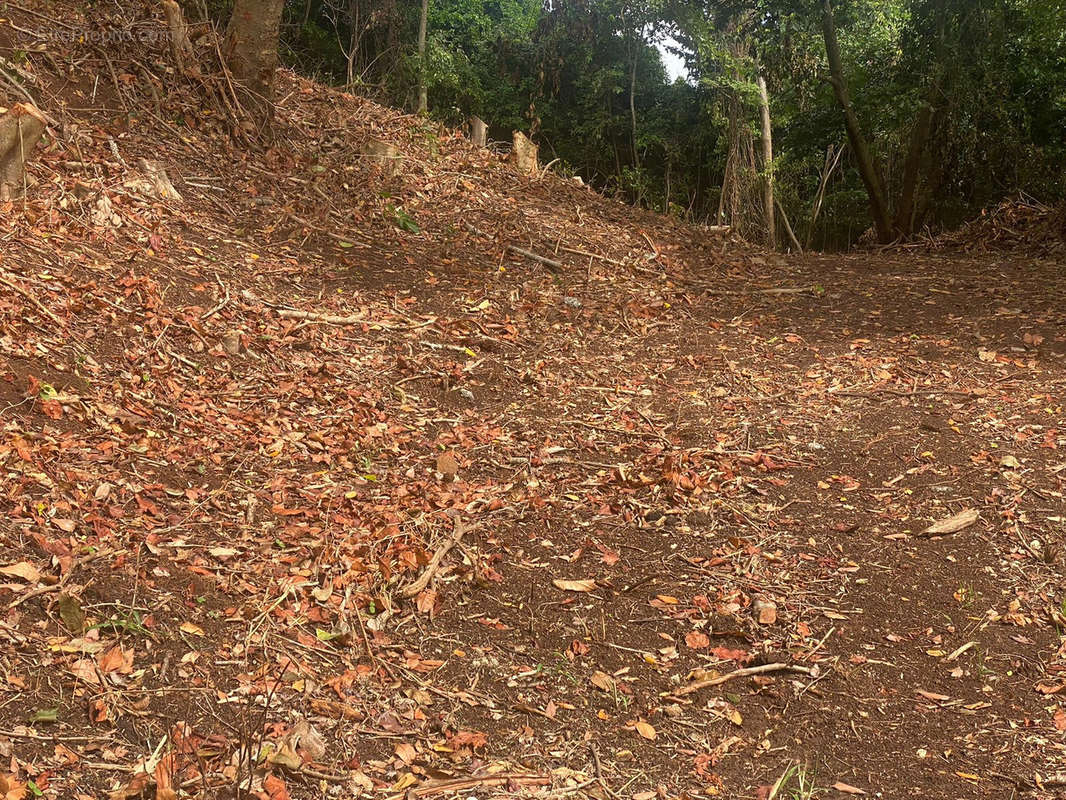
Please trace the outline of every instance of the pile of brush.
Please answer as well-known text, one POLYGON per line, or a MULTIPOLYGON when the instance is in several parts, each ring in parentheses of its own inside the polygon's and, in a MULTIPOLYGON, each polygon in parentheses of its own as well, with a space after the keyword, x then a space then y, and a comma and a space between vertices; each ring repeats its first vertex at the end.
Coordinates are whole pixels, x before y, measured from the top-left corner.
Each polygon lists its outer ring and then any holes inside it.
POLYGON ((1066 254, 1066 203, 1054 208, 1041 203, 1024 194, 1007 200, 954 231, 937 237, 936 246, 947 249, 956 249, 968 252, 995 251, 1020 251, 1037 255, 1050 256, 1066 254))

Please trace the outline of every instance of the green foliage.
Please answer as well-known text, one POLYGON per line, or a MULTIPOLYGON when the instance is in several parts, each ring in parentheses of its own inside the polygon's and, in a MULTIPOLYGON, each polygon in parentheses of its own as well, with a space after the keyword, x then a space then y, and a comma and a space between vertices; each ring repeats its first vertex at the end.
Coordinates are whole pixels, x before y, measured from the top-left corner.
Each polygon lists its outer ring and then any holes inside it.
POLYGON ((400 229, 410 233, 417 234, 421 231, 420 227, 416 221, 407 211, 400 207, 389 204, 386 208, 386 212, 395 226, 400 229))

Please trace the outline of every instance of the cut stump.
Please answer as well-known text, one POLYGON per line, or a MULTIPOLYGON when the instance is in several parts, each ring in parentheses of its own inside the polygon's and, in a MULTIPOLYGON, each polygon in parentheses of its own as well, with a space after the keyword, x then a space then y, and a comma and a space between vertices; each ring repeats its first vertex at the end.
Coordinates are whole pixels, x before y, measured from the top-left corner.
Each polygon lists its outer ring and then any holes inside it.
POLYGON ((0 202, 22 198, 26 186, 25 161, 42 135, 46 126, 46 120, 43 114, 34 106, 24 103, 17 103, 0 116, 0 202))
POLYGON ((523 133, 516 130, 513 135, 513 149, 511 157, 521 174, 534 174, 539 170, 538 146, 534 143, 523 133))
POLYGON ((469 119, 471 143, 478 147, 486 147, 487 143, 487 125, 482 119, 473 114, 469 119))

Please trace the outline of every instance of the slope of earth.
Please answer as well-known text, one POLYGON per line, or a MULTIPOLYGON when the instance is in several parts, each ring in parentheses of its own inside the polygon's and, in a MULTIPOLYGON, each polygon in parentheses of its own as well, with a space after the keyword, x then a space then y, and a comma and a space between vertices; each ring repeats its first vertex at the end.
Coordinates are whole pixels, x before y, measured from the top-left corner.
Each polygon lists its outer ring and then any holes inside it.
POLYGON ((1063 580, 1066 316, 1061 264, 1011 257, 857 256, 784 260, 612 202, 552 176, 529 179, 448 131, 283 74, 272 144, 239 148, 181 85, 162 92, 168 54, 163 39, 111 37, 112 50, 60 36, 26 48, 41 26, 159 28, 148 7, 101 21, 50 6, 5 6, 0 50, 60 126, 31 167, 37 183, 26 206, 5 206, 0 224, 0 464, 2 468, 0 738, 7 798, 575 796, 592 798, 1057 797, 1066 792, 1066 587, 1063 580), (161 162, 184 201, 154 199, 139 158, 161 162), (365 156, 369 139, 389 140, 401 157, 384 163, 365 156))

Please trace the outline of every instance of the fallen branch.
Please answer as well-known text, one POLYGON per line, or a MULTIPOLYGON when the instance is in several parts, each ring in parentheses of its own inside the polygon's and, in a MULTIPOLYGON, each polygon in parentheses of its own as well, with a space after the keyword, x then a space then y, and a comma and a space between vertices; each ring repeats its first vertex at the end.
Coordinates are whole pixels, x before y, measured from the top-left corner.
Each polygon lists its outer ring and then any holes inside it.
POLYGON ((669 693, 675 696, 684 696, 706 688, 722 684, 735 679, 773 672, 786 671, 801 673, 809 675, 813 672, 811 668, 793 664, 778 662, 756 666, 738 669, 732 672, 712 678, 701 680, 687 685, 676 691, 669 693))
POLYGON ((472 349, 464 345, 457 345, 442 343, 438 343, 422 340, 418 343, 432 350, 446 350, 470 356, 475 354, 472 349))
POLYGON ((455 529, 451 538, 445 541, 434 554, 422 575, 401 592, 401 597, 410 598, 416 596, 426 588, 438 570, 443 559, 452 548, 460 542, 467 529, 459 518, 455 522, 455 529))
POLYGON ((342 245, 348 247, 353 247, 355 246, 364 247, 368 246, 365 243, 355 244, 356 237, 340 235, 324 229, 299 216, 290 213, 289 217, 302 226, 331 238, 338 242, 342 245))
MULTIPOLYGON (((564 265, 559 261, 542 256, 524 248, 508 244, 504 248, 511 252, 522 256, 539 263, 553 270, 561 271, 564 265)), ((487 234, 469 223, 464 223, 465 227, 473 234, 483 236, 490 238, 487 234)))
POLYGON ((285 309, 278 309, 277 314, 282 318, 298 320, 307 320, 339 325, 380 325, 361 317, 337 315, 308 311, 285 309))
POLYGON ((434 320, 421 323, 412 323, 407 326, 398 326, 354 316, 335 315, 317 312, 280 308, 275 308, 276 312, 281 318, 319 322, 337 325, 364 325, 370 328, 376 328, 393 331, 409 330, 424 327, 433 324, 434 320))
POLYGON ((228 305, 230 301, 230 295, 229 288, 223 284, 222 286, 225 293, 224 299, 215 306, 200 316, 201 321, 204 321, 220 311, 228 305))
POLYGON ((755 294, 763 294, 769 296, 779 296, 800 295, 809 293, 818 296, 821 292, 817 286, 789 287, 776 287, 760 289, 756 288, 744 290, 724 290, 717 287, 705 284, 693 284, 690 288, 711 292, 720 296, 747 296, 755 294))
POLYGON ((784 208, 781 204, 779 199, 775 197, 775 203, 778 209, 784 227, 787 235, 796 252, 800 254, 804 252, 802 247, 794 233, 784 208))
POLYGON ((513 784, 521 786, 540 786, 549 785, 551 780, 549 776, 518 773, 507 773, 502 774, 456 779, 432 783, 410 789, 405 793, 394 795, 386 800, 401 800, 405 798, 422 798, 445 793, 457 792, 479 787, 503 786, 509 784, 513 784))
POLYGON ((555 271, 561 271, 564 266, 561 262, 539 255, 529 250, 512 245, 507 245, 507 250, 539 263, 555 271))
POLYGON ((288 773, 295 776, 301 776, 334 784, 348 784, 351 780, 351 775, 336 774, 332 774, 313 769, 305 766, 298 768, 293 768, 286 765, 282 764, 283 769, 288 773))
POLYGON ((48 309, 38 300, 26 291, 4 276, 0 274, 0 283, 6 286, 19 294, 34 305, 46 316, 59 327, 63 327, 63 322, 52 312, 48 309))
POLYGON ((561 246, 558 248, 565 252, 589 258, 598 259, 615 266, 624 266, 623 262, 608 257, 603 255, 569 247, 561 246))

